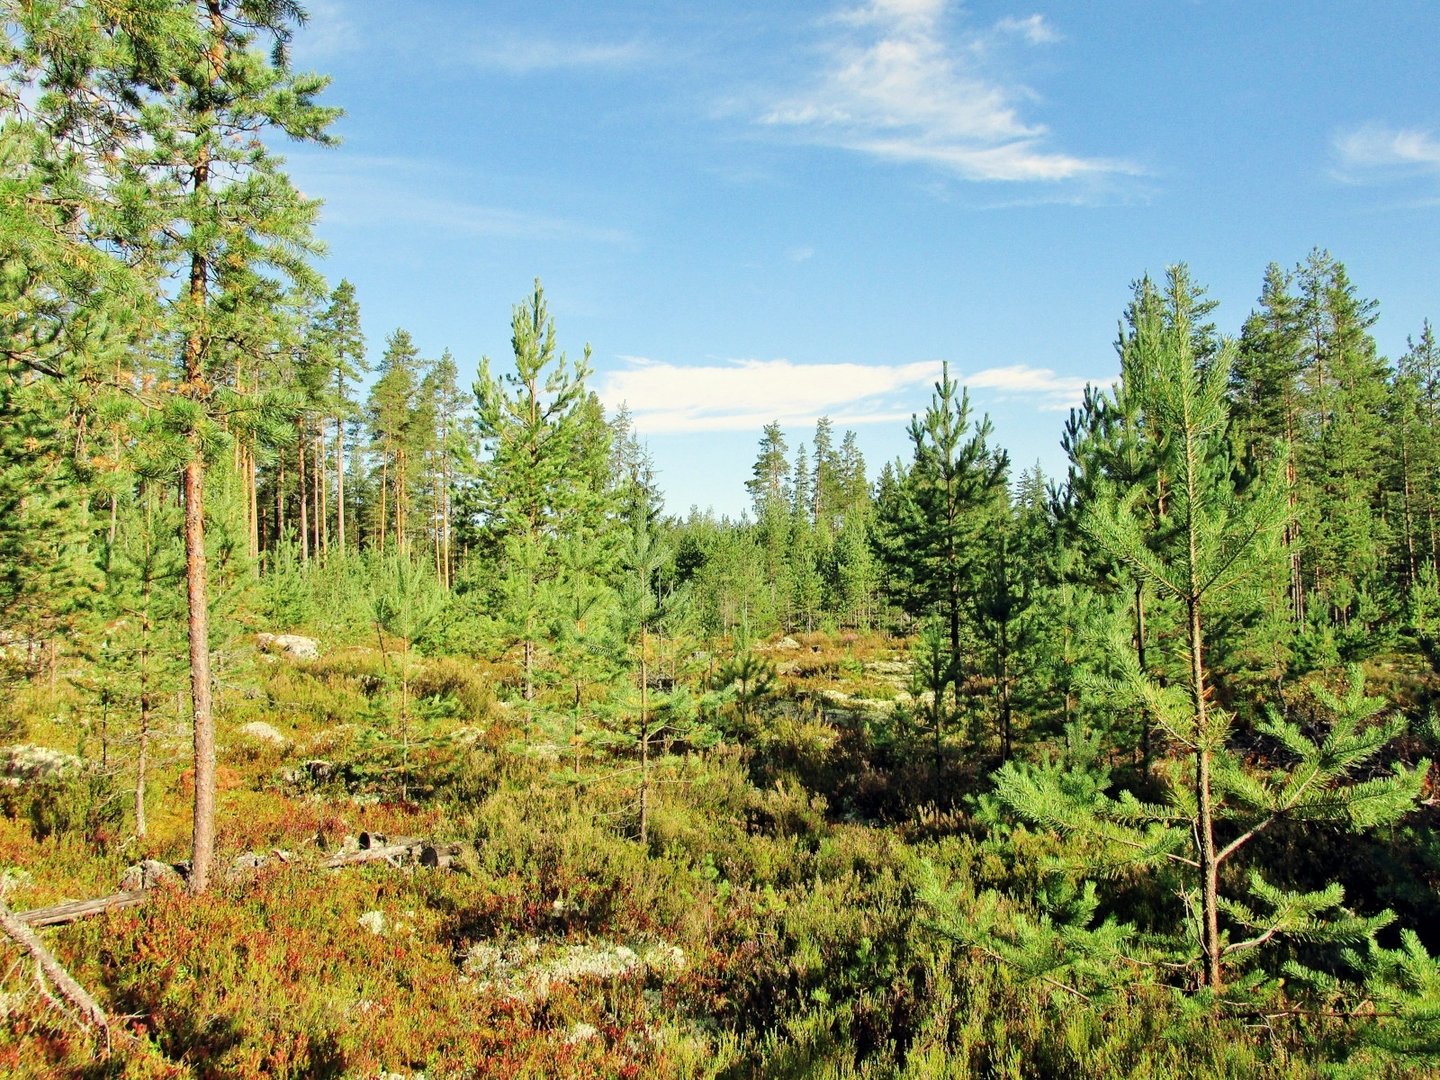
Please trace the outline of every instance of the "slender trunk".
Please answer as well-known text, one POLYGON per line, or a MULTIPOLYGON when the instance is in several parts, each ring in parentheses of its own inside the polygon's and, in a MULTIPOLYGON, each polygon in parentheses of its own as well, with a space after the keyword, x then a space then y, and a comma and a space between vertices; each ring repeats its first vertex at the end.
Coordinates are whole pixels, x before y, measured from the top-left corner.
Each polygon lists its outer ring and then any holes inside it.
POLYGON ((383 552, 386 544, 387 528, 387 499, 389 478, 388 461, 382 460, 382 473, 380 487, 379 540, 379 549, 383 552))
POLYGON ((1296 464, 1297 424, 1296 408, 1293 403, 1286 410, 1286 436, 1285 440, 1287 499, 1289 514, 1283 536, 1283 541, 1289 553, 1290 582, 1289 587, 1292 621, 1297 625, 1303 624, 1305 618, 1304 579, 1299 540, 1299 527, 1296 517, 1298 472, 1296 464))
POLYGON ((1418 566, 1415 543, 1412 509, 1412 485, 1411 481, 1408 442, 1402 445, 1402 473, 1403 479, 1402 492, 1404 531, 1404 543, 1406 551, 1407 585, 1412 588, 1418 576, 1418 566))
POLYGON ((1002 620, 999 629, 1000 638, 997 676, 999 685, 1002 745, 1002 763, 1010 761, 1012 751, 1012 719, 1008 667, 1008 620, 1002 620))
MULTIPOLYGON (((1135 626, 1134 631, 1137 662, 1142 676, 1147 673, 1146 638, 1146 613, 1144 599, 1144 582, 1138 578, 1135 583, 1135 593, 1134 606, 1135 626)), ((1142 703, 1140 706, 1142 777, 1149 778, 1153 759, 1153 726, 1148 706, 1142 703)))
POLYGON ((277 542, 285 540, 285 499, 284 495, 285 473, 283 462, 277 463, 275 495, 276 521, 276 530, 275 535, 277 542))
POLYGON ((402 774, 401 789, 402 801, 408 802, 408 782, 410 771, 410 728, 409 705, 409 675, 408 662, 410 642, 406 638, 401 656, 401 679, 402 691, 401 714, 402 740, 402 774))
POLYGON ((184 467, 184 534, 187 577, 188 624, 193 728, 194 790, 191 890, 199 894, 207 888, 214 847, 215 782, 215 746, 209 648, 208 584, 203 523, 203 465, 199 457, 198 438, 193 438, 191 450, 192 456, 184 467))
MULTIPOLYGON (((204 469, 200 430, 193 425, 189 433, 189 455, 182 474, 190 674, 193 728, 194 794, 190 890, 198 895, 207 889, 214 850, 215 806, 215 745, 209 645, 208 577, 204 538, 204 469)), ((190 328, 187 333, 184 351, 184 393, 199 405, 206 394, 203 376, 204 341, 203 320, 208 301, 208 263, 205 254, 198 251, 191 257, 188 286, 190 328)), ((211 80, 219 80, 224 59, 223 20, 217 0, 208 0, 212 39, 208 57, 211 80)), ((208 189, 211 160, 207 143, 200 142, 191 189, 197 194, 208 189)))
POLYGON ((247 449, 245 456, 245 482, 247 509, 249 552, 252 560, 258 560, 260 552, 260 510, 258 498, 258 482, 256 465, 253 449, 247 449))
POLYGON ((640 841, 643 846, 648 844, 649 774, 648 687, 648 669, 646 653, 647 640, 645 631, 642 627, 641 639, 640 692, 641 703, 640 710, 641 736, 640 740, 641 756, 641 778, 639 803, 640 813, 640 841))
POLYGON ((324 555, 328 554, 329 541, 327 488, 326 479, 326 451, 323 430, 318 424, 315 441, 316 447, 313 463, 313 488, 317 536, 316 540, 317 554, 324 555))
POLYGON ((346 553, 345 503, 344 477, 345 471, 345 452, 343 432, 343 422, 338 416, 335 421, 336 469, 336 499, 337 539, 338 547, 342 556, 346 553))
POLYGON ((308 562, 310 553, 309 534, 310 530, 306 465, 306 439, 302 422, 297 429, 299 433, 297 441, 297 484, 299 520, 298 525, 301 559, 308 562))
POLYGON ((402 448, 397 454, 394 482, 395 537, 398 549, 403 553, 408 553, 408 484, 406 456, 402 448))
POLYGON ((135 828, 137 838, 144 840, 147 836, 145 789, 147 780, 148 755, 150 732, 151 699, 149 680, 149 645, 150 623, 149 615, 150 583, 146 580, 143 592, 141 624, 141 643, 139 661, 140 694, 139 699, 140 710, 134 800, 135 828))
POLYGON ((1189 650, 1191 667, 1192 703, 1195 721, 1196 755, 1197 833, 1202 893, 1201 940, 1205 966, 1205 984, 1214 991, 1222 987, 1221 950, 1218 920, 1219 890, 1214 827, 1214 808, 1212 784, 1212 756, 1204 679, 1200 603, 1197 596, 1187 600, 1189 650))

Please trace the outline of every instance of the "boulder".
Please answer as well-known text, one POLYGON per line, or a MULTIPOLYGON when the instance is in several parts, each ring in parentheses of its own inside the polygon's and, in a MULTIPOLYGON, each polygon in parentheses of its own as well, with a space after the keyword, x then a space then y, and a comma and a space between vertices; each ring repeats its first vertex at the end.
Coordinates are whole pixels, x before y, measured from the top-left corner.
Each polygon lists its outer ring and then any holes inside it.
POLYGON ((28 782, 57 778, 79 770, 82 765, 80 758, 42 746, 27 744, 18 744, 0 748, 0 782, 10 786, 20 786, 28 782))
POLYGON ((254 721, 245 724, 236 729, 236 735, 251 743, 278 747, 285 743, 285 737, 275 728, 267 723, 259 721, 254 721))
POLYGON ((174 866, 154 859, 146 859, 127 868, 121 877, 120 884, 121 891, 141 891, 166 883, 178 886, 183 883, 183 876, 174 866))
POLYGON ((259 633, 256 638, 257 647, 260 652, 275 655, 282 655, 295 660, 317 660, 320 654, 318 643, 313 639, 299 635, 259 633))

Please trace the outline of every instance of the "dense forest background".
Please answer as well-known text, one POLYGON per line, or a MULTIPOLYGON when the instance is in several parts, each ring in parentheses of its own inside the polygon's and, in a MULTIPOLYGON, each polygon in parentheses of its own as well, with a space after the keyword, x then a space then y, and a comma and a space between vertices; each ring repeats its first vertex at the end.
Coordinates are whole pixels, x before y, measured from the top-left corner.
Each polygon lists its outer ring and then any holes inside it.
POLYGON ((1379 310, 1327 251, 1263 270, 1251 315, 1227 328, 1183 264, 1138 281, 1118 323, 1119 381, 1090 391, 1065 426, 1066 476, 1015 467, 947 370, 910 426, 911 456, 872 467, 850 431, 762 431, 743 517, 666 516, 641 436, 590 391, 588 353, 566 357, 538 281, 514 308, 511 357, 482 360, 472 383, 455 356, 421 357, 405 328, 375 340, 351 284, 322 281, 312 229, 319 207, 294 189, 267 139, 328 140, 323 78, 291 71, 285 49, 299 13, 285 0, 6 2, 0 111, 0 719, 5 741, 4 902, 15 908, 105 891, 139 858, 180 862, 186 890, 157 886, 148 904, 55 931, 54 948, 123 1023, 105 1054, 16 966, 5 977, 0 1062, 30 1075, 450 1075, 507 1071, 548 1075, 1428 1075, 1440 1054, 1439 875, 1429 757, 1440 737, 1440 349, 1428 324, 1392 362, 1370 336, 1379 310), (460 841, 439 870, 385 865, 326 877, 293 853, 365 830, 460 841), (238 876, 235 856, 280 849, 280 859, 238 876))

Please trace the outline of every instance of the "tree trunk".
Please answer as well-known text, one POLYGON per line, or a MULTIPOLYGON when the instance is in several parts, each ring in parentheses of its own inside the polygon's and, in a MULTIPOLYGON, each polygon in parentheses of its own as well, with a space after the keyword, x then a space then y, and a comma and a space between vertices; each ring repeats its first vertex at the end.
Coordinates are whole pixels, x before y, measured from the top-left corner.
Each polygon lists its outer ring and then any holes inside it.
POLYGON ((247 506, 248 544, 251 560, 258 560, 260 553, 260 511, 258 497, 258 479, 255 459, 252 449, 247 449, 244 458, 245 491, 247 506))
MULTIPOLYGON (((1137 661, 1142 676, 1146 675, 1146 616, 1144 600, 1144 582, 1137 578, 1135 585, 1135 597, 1134 604, 1135 626, 1134 632, 1137 661)), ((1153 757, 1153 726, 1148 706, 1142 703, 1140 707, 1141 713, 1141 741, 1142 777, 1149 778, 1153 757)))
POLYGON ((299 435, 297 442, 297 484, 299 519, 298 527, 301 557, 302 561, 308 562, 310 553, 310 528, 308 500, 308 489, 306 467, 306 438, 302 423, 297 428, 299 435))
POLYGON ((345 467, 345 454, 343 430, 343 422, 338 416, 335 421, 336 434, 335 439, 337 464, 336 465, 336 497, 337 543, 342 557, 346 552, 345 501, 344 479, 345 467))
POLYGON ((388 517, 387 501, 389 477, 388 461, 382 460, 382 472, 380 486, 379 543, 379 549, 383 553, 386 544, 388 517))
POLYGON ((1000 621, 999 638, 998 676, 1000 703, 1002 747, 1002 763, 1010 761, 1012 751, 1012 721, 1008 666, 1009 655, 1008 634, 1008 619, 1000 621))
POLYGON ((144 611, 141 622, 139 724, 134 805, 136 837, 142 840, 147 837, 145 788, 147 780, 148 755, 150 731, 151 699, 149 681, 149 609, 150 589, 147 580, 144 592, 144 611))
POLYGON ((1221 950, 1218 920, 1219 889, 1218 882, 1219 865, 1216 856, 1212 778, 1212 756, 1204 679, 1200 601, 1193 596, 1187 600, 1188 631, 1196 746, 1197 838, 1202 892, 1201 941, 1205 966, 1204 983, 1213 991, 1222 987, 1221 950))
MULTIPOLYGON (((199 428, 193 425, 189 433, 189 456, 183 469, 184 535, 193 734, 194 778, 191 891, 199 895, 207 889, 214 848, 215 784, 215 749, 209 638, 208 577, 204 537, 204 465, 199 428)), ((191 321, 184 348, 184 393, 201 406, 206 392, 203 371, 204 350, 203 318, 208 302, 208 264, 205 255, 197 251, 191 258, 188 286, 189 317, 191 321)), ((219 80, 224 60, 223 23, 217 0, 208 2, 213 37, 208 57, 211 80, 219 80)), ((198 194, 208 188, 211 162, 208 145, 201 141, 191 189, 198 194)))
POLYGON ((323 429, 317 423, 312 473, 313 481, 313 502, 315 507, 316 535, 316 554, 322 556, 328 553, 329 536, 326 473, 326 453, 323 429))
POLYGON ((214 845, 215 752, 209 645, 208 581, 203 526, 203 467, 197 446, 192 447, 193 458, 186 464, 184 472, 184 531, 187 579, 189 654, 191 678, 195 787, 193 821, 191 890, 198 894, 207 888, 214 845))
POLYGON ((642 627, 641 640, 640 688, 641 754, 641 778, 639 803, 640 813, 640 839, 642 846, 648 845, 649 773, 648 689, 648 669, 646 653, 647 640, 645 631, 642 627))
POLYGON ((277 463, 275 486, 275 506, 276 510, 275 535, 276 544, 283 541, 285 532, 285 502, 284 495, 285 471, 283 462, 277 463))

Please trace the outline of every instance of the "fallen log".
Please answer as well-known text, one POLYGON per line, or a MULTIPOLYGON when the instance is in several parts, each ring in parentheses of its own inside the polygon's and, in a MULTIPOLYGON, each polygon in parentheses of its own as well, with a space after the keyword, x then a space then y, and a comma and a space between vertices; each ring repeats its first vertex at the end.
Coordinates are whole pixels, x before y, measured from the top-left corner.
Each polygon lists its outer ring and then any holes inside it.
MULTIPOLYGON (((148 901, 152 887, 169 877, 179 878, 180 874, 162 875, 142 864, 131 868, 122 884, 137 882, 141 887, 127 889, 99 898, 68 902, 22 912, 10 913, 13 919, 29 927, 43 927, 65 925, 87 917, 144 905, 148 901)), ((458 844, 436 845, 424 837, 388 837, 362 833, 360 850, 346 851, 327 857, 317 865, 325 870, 373 862, 385 861, 397 866, 409 862, 440 869, 450 868, 463 846, 458 844)), ((268 864, 269 857, 249 854, 238 858, 225 876, 232 880, 242 881, 268 864)), ((273 856, 285 865, 297 866, 291 853, 277 850, 273 856)), ((161 864, 154 864, 162 869, 170 869, 161 864)))
POLYGON ((149 898, 149 889, 123 891, 100 898, 68 902, 28 911, 11 913, 13 919, 29 927, 42 927, 68 924, 86 917, 143 905, 149 898))
POLYGON ((382 846, 374 846, 355 851, 342 853, 329 857, 320 863, 321 868, 332 869, 375 861, 388 861, 395 863, 402 861, 412 861, 427 842, 420 838, 398 838, 397 841, 388 843, 382 846))
POLYGON ((64 1000, 77 1009, 85 1020, 103 1033, 108 1048, 111 1032, 110 1021, 104 1010, 52 955, 29 926, 0 902, 0 928, 9 939, 21 947, 35 960, 38 970, 55 988, 64 1000))
POLYGON ((421 847, 418 858, 419 864, 423 867, 439 869, 454 869, 457 860, 464 850, 464 845, 457 843, 438 845, 427 843, 421 847))

